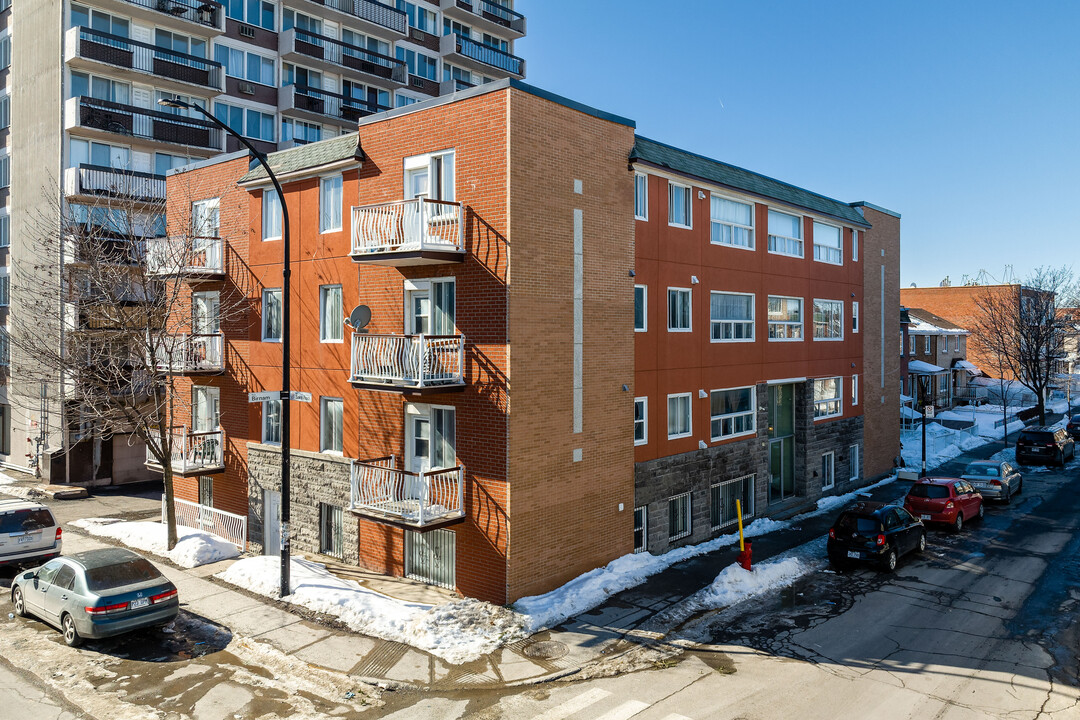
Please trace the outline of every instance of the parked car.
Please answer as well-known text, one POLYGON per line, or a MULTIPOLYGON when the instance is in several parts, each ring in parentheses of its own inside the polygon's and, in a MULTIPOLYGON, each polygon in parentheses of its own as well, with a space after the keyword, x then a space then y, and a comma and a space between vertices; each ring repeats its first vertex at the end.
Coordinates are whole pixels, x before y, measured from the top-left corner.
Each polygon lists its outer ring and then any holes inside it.
POLYGON ((965 521, 984 517, 983 497, 968 481, 960 478, 926 477, 918 480, 914 483, 905 498, 903 507, 924 522, 951 525, 955 531, 960 532, 965 521))
POLYGON ((926 532, 922 522, 903 508, 895 505, 864 501, 853 504, 842 511, 828 533, 827 549, 830 565, 841 568, 858 561, 865 561, 877 564, 889 572, 895 569, 898 559, 909 552, 922 552, 926 546, 926 532))
POLYGON ((986 499, 997 499, 1009 504, 1013 495, 1021 494, 1023 479, 1021 473, 1014 467, 1008 463, 991 460, 978 460, 970 463, 965 469, 962 475, 962 479, 966 480, 986 499))
POLYGON ((0 565, 35 565, 60 555, 62 548, 62 531, 48 507, 37 502, 20 499, 2 499, 0 503, 0 565))
POLYGON ((1067 460, 1073 459, 1075 452, 1075 441, 1065 430, 1042 426, 1022 429, 1016 444, 1016 458, 1019 463, 1030 464, 1056 464, 1063 467, 1067 460))
POLYGON ((67 645, 76 646, 85 638, 105 638, 135 630, 168 623, 178 615, 179 605, 177 589, 152 563, 127 549, 109 548, 82 552, 52 560, 37 568, 17 575, 12 582, 11 597, 15 614, 21 616, 31 614, 60 629, 67 645))
POLYGON ((1075 440, 1080 440, 1080 414, 1071 416, 1071 417, 1066 426, 1067 433, 1075 440))

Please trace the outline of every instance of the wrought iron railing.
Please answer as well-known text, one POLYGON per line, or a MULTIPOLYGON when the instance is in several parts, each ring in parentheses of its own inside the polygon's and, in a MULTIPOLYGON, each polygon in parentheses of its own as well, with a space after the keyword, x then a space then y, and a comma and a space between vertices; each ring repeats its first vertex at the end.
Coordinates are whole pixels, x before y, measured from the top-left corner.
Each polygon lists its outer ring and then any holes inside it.
POLYGON ((293 39, 292 48, 297 53, 316 58, 368 74, 389 79, 394 82, 404 84, 407 80, 407 67, 404 61, 329 37, 296 29, 292 29, 283 34, 283 43, 287 48, 290 35, 293 39))
POLYGON ((162 112, 87 96, 68 99, 77 126, 155 141, 181 144, 219 151, 222 149, 222 130, 210 122, 203 119, 162 112))
POLYGON ((395 335, 360 333, 352 333, 350 382, 365 383, 381 383, 393 387, 417 388, 448 385, 458 385, 463 383, 464 351, 464 337, 459 335, 438 336, 420 335, 395 335))
POLYGON ((393 517, 418 527, 464 516, 464 475, 461 466, 414 472, 395 468, 395 458, 392 456, 370 461, 354 461, 352 465, 350 509, 361 512, 369 511, 380 515, 393 517))
POLYGON ((200 57, 179 52, 120 36, 82 27, 69 29, 69 40, 80 57, 201 86, 222 91, 223 68, 220 63, 200 57))
POLYGON ((65 191, 67 195, 95 195, 128 198, 150 202, 159 202, 165 200, 166 192, 165 176, 144 172, 127 170, 82 163, 65 171, 65 191))
POLYGON ((352 208, 352 232, 351 255, 356 256, 372 253, 384 253, 414 250, 464 251, 464 227, 461 203, 417 198, 413 199, 352 208))

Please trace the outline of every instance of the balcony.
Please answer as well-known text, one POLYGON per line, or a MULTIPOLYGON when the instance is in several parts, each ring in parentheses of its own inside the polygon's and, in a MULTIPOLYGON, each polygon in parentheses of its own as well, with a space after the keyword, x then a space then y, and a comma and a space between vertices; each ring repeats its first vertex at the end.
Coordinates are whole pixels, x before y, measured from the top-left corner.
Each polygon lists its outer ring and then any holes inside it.
MULTIPOLYGON (((173 474, 185 477, 224 472, 223 450, 224 435, 222 430, 199 431, 190 430, 185 426, 171 428, 171 462, 173 474)), ((162 471, 162 467, 147 448, 146 465, 150 470, 162 471)))
POLYGON ((406 471, 395 467, 395 457, 367 461, 354 461, 351 470, 351 493, 349 509, 354 513, 413 528, 432 528, 453 523, 464 517, 463 490, 464 483, 463 470, 460 466, 419 472, 406 471))
POLYGON ((177 52, 119 36, 101 32, 84 27, 73 27, 66 31, 65 46, 65 61, 74 66, 95 69, 103 64, 111 68, 124 68, 151 78, 156 87, 170 89, 181 93, 202 90, 215 94, 224 91, 224 72, 220 63, 195 56, 177 52))
POLYGON ((342 123, 351 124, 361 117, 391 109, 386 106, 377 105, 358 98, 350 97, 301 85, 290 85, 280 89, 278 97, 278 108, 281 112, 316 122, 325 122, 328 117, 342 123))
POLYGON ((144 172, 130 171, 83 163, 76 167, 68 168, 64 170, 64 192, 66 197, 108 197, 150 203, 163 203, 166 195, 166 185, 164 176, 144 172))
POLYGON ((404 12, 375 0, 308 0, 303 10, 339 22, 345 22, 348 27, 388 40, 396 40, 404 37, 408 31, 407 16, 404 12), (348 16, 342 19, 337 13, 348 16))
POLYGON ((520 37, 526 34, 526 21, 524 15, 502 4, 488 0, 440 0, 440 7, 446 17, 466 23, 485 32, 492 32, 504 36, 520 37))
POLYGON ((186 280, 205 279, 210 281, 224 277, 223 244, 221 237, 192 237, 185 236, 151 238, 147 240, 147 272, 152 275, 181 277, 186 280))
POLYGON ((500 76, 509 76, 521 79, 525 74, 525 60, 494 47, 489 46, 456 33, 452 33, 441 37, 441 53, 446 60, 483 74, 492 74, 493 69, 500 76))
POLYGON ((108 101, 86 96, 79 96, 65 100, 64 113, 65 129, 114 140, 119 136, 182 146, 187 149, 201 149, 212 153, 221 152, 223 148, 223 134, 220 128, 206 120, 108 101))
POLYGON ((414 199, 352 208, 352 229, 351 256, 356 263, 400 267, 405 266, 461 262, 464 258, 464 226, 461 203, 418 198, 414 199))
POLYGON ((365 83, 392 90, 401 87, 407 82, 407 68, 404 61, 321 35, 305 32, 294 28, 278 34, 279 52, 284 60, 317 67, 332 73, 340 73, 345 68, 363 74, 365 83))
POLYGON ((169 372, 181 375, 197 375, 218 374, 224 371, 223 333, 194 334, 183 333, 166 337, 156 349, 155 367, 158 372, 169 372))
POLYGON ((165 27, 196 35, 218 34, 225 31, 225 12, 223 4, 217 0, 96 0, 95 6, 105 10, 113 11, 145 22, 153 26, 165 27))
POLYGON ((464 337, 459 335, 438 336, 432 335, 399 335, 352 333, 350 383, 359 388, 416 394, 437 393, 462 390, 464 386, 464 337))

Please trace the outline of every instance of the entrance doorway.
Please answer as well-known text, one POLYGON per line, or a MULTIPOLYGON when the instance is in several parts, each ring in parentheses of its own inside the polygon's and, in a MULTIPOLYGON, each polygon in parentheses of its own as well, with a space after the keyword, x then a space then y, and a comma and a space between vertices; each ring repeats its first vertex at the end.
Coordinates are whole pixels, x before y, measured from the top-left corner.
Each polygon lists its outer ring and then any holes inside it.
POLYGON ((770 463, 770 480, 768 502, 780 502, 794 496, 794 396, 795 386, 790 384, 768 386, 768 412, 770 463))

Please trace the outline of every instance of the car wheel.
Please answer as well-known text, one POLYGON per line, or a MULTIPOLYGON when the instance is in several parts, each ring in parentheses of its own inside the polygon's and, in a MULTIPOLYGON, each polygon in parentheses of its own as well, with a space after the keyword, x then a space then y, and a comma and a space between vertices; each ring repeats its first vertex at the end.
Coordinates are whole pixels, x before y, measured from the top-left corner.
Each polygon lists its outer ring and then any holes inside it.
POLYGON ((920 533, 918 542, 916 548, 916 552, 922 554, 926 549, 927 544, 926 539, 926 532, 920 533))
POLYGON ((70 647, 76 647, 81 643, 82 639, 78 632, 71 614, 64 614, 62 618, 61 624, 64 642, 70 647))
POLYGON ((23 592, 20 587, 15 587, 12 592, 12 601, 14 608, 14 614, 20 617, 25 617, 26 613, 23 592))
POLYGON ((895 570, 897 563, 897 556, 895 550, 890 550, 887 554, 884 559, 884 566, 887 571, 891 572, 895 570))
POLYGON ((964 521, 962 513, 957 513, 957 515, 954 524, 954 531, 958 533, 962 531, 964 521))

